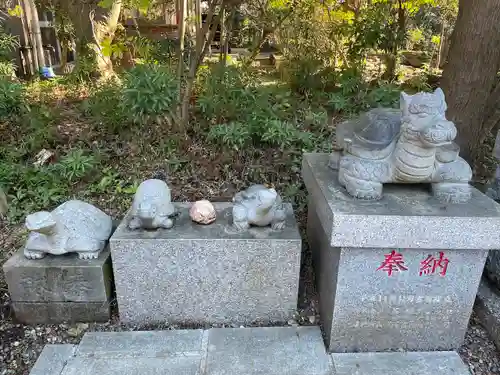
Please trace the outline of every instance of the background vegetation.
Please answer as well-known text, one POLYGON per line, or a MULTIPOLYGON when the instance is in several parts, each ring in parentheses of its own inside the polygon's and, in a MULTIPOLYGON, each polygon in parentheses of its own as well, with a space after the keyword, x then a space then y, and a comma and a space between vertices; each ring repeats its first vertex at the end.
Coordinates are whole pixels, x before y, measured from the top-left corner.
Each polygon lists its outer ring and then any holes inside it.
MULTIPOLYGON (((500 4, 495 1, 454 0, 259 0, 179 1, 176 8, 174 2, 150 0, 106 0, 83 3, 59 0, 42 0, 36 6, 56 10, 55 27, 64 50, 77 49, 78 57, 70 73, 65 75, 67 63, 63 61, 60 76, 51 80, 15 78, 11 52, 18 47, 18 39, 0 27, 0 183, 10 203, 6 218, 11 223, 19 223, 28 212, 51 208, 72 196, 92 201, 112 211, 125 209, 138 183, 156 172, 166 172, 176 199, 228 199, 243 186, 257 182, 273 184, 301 210, 306 202, 300 175, 300 164, 303 151, 329 152, 335 132, 335 124, 368 108, 398 106, 400 91, 428 91, 441 84, 447 96, 450 118, 458 124, 463 155, 475 166, 477 182, 489 177, 488 140, 496 130, 500 118, 497 74, 500 62, 500 4), (179 11, 180 22, 174 37, 152 38, 123 27, 130 19, 135 24, 154 21, 166 6, 179 11), (51 155, 47 161, 37 164, 44 149, 51 155), (216 53, 209 52, 216 40, 220 48, 216 53), (482 43, 473 42, 471 28, 482 43), (473 9, 468 17, 462 9, 473 9)), ((5 17, 21 17, 23 9, 8 9, 5 17)))

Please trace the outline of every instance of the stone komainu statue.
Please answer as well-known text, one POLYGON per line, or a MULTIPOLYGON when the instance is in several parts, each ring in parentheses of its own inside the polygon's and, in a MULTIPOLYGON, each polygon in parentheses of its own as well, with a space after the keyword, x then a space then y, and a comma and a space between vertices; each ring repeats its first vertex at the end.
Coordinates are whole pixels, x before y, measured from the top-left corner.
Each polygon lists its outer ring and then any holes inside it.
POLYGON ((439 88, 432 93, 419 93, 412 95, 401 93, 400 110, 381 108, 373 109, 363 114, 357 119, 344 122, 337 127, 336 148, 341 151, 332 157, 331 167, 338 170, 339 182, 355 198, 376 200, 382 197, 383 183, 431 183, 434 196, 443 202, 459 203, 468 201, 471 196, 471 187, 469 183, 472 176, 472 170, 465 160, 459 157, 459 147, 453 142, 457 134, 456 126, 445 118, 446 104, 443 91, 439 88))

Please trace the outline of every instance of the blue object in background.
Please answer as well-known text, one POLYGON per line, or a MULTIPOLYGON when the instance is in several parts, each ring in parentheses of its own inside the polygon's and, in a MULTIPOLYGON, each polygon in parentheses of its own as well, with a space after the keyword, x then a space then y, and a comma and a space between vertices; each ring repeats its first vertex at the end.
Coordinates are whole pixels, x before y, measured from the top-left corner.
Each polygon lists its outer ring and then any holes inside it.
POLYGON ((40 70, 41 74, 43 78, 55 78, 56 76, 54 72, 52 67, 42 67, 40 70))

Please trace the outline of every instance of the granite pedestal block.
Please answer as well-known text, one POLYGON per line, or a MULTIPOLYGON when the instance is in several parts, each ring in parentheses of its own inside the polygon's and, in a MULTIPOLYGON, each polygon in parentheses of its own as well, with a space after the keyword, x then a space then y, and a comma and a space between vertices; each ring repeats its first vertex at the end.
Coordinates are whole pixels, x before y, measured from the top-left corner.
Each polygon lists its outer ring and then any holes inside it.
POLYGON ((297 307, 301 249, 301 240, 291 206, 287 206, 288 215, 285 228, 278 232, 269 227, 257 228, 253 227, 246 231, 236 232, 231 226, 231 203, 214 203, 217 213, 216 223, 206 226, 192 222, 188 212, 190 204, 175 204, 180 213, 172 229, 161 229, 156 231, 132 230, 127 228, 128 216, 121 223, 110 240, 120 319, 125 322, 216 323, 246 323, 258 321, 285 321, 292 317, 297 307))
POLYGON ((306 154, 303 161, 303 176, 309 195, 308 237, 314 258, 320 299, 320 310, 328 347, 331 352, 406 350, 452 350, 461 346, 468 323, 484 265, 489 249, 500 248, 500 206, 475 189, 470 203, 456 205, 442 205, 433 198, 425 185, 410 186, 406 185, 385 186, 382 201, 361 201, 351 197, 338 183, 336 173, 328 167, 328 154, 306 154))
POLYGON ((78 259, 77 254, 68 254, 57 256, 47 255, 44 259, 32 260, 25 258, 22 250, 15 253, 3 266, 15 316, 18 321, 29 324, 71 322, 81 322, 108 321, 110 314, 110 300, 113 282, 110 252, 108 248, 101 253, 97 259, 89 260, 78 259))

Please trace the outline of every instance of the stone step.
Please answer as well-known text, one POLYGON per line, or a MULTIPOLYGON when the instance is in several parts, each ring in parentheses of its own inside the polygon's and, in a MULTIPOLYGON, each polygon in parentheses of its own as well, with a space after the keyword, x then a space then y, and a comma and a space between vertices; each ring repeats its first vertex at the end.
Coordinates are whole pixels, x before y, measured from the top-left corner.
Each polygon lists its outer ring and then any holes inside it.
POLYGON ((79 345, 47 345, 29 375, 143 375, 304 375, 333 375, 333 370, 330 356, 326 352, 319 327, 264 327, 262 328, 227 328, 203 330, 149 331, 131 332, 92 332, 85 335, 79 345))
POLYGON ((148 331, 128 332, 90 332, 85 335, 79 345, 46 345, 30 374, 35 375, 234 375, 470 375, 469 371, 456 352, 400 352, 378 353, 341 353, 327 354, 319 327, 275 327, 271 328, 229 328, 202 330, 148 331))
POLYGON ((457 353, 453 351, 441 351, 439 352, 405 352, 367 353, 336 353, 332 354, 332 358, 336 375, 470 375, 470 372, 457 353))

